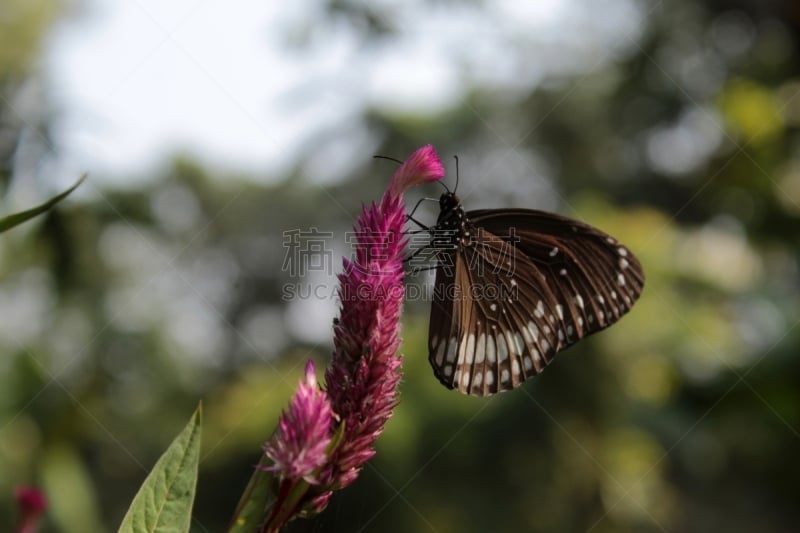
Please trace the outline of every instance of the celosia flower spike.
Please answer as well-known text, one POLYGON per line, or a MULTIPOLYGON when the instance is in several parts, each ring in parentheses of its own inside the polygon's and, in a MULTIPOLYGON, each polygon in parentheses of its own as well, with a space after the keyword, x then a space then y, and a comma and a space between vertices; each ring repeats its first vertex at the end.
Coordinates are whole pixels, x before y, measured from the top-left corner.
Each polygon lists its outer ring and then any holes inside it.
POLYGON ((425 145, 413 153, 400 167, 395 173, 392 179, 389 189, 389 195, 393 198, 398 198, 406 191, 415 186, 439 180, 444 176, 444 168, 441 161, 432 145, 425 145))
POLYGON ((417 150, 398 168, 379 204, 372 204, 364 208, 355 225, 356 254, 353 260, 344 259, 344 271, 339 276, 340 316, 335 322, 333 359, 326 373, 326 392, 317 387, 312 363, 307 364, 306 375, 288 408, 281 416, 277 433, 263 448, 272 464, 262 468, 278 474, 280 481, 277 497, 261 530, 267 532, 278 531, 286 522, 301 512, 319 513, 327 506, 333 490, 345 487, 355 480, 364 464, 375 454, 374 445, 398 401, 401 358, 398 352, 400 341, 400 318, 405 289, 403 283, 404 226, 407 219, 402 195, 413 186, 441 179, 445 170, 433 147, 428 145, 417 150))
POLYGON ((332 410, 327 396, 317 385, 314 363, 310 360, 306 363, 305 378, 301 381, 288 409, 281 414, 278 431, 264 447, 265 453, 274 463, 265 470, 276 472, 283 479, 302 479, 312 484, 318 482, 312 473, 327 461, 325 452, 331 440, 332 410))
POLYGON ((398 400, 401 358, 398 353, 401 309, 405 291, 403 283, 403 252, 405 244, 403 233, 406 220, 403 193, 411 187, 443 178, 444 169, 433 147, 428 144, 414 152, 396 171, 379 205, 366 206, 354 229, 358 246, 355 261, 344 261, 344 272, 339 276, 341 307, 339 322, 335 330, 333 361, 326 374, 326 382, 334 411, 341 416, 345 427, 344 437, 327 471, 330 483, 336 488, 345 487, 354 481, 364 463, 374 455, 374 443, 383 430, 398 400))

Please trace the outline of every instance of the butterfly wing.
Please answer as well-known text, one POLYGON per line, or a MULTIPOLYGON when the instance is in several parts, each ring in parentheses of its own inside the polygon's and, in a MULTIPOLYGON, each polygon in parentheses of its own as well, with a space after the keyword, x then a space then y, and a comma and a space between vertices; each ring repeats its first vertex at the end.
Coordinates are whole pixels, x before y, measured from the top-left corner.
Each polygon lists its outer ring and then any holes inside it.
POLYGON ((517 250, 536 265, 538 270, 545 276, 544 280, 555 294, 555 301, 550 303, 551 310, 570 318, 564 326, 572 325, 579 334, 575 336, 574 341, 611 325, 628 312, 643 290, 644 273, 639 261, 626 247, 604 232, 585 223, 563 216, 536 210, 516 209, 470 211, 467 216, 473 224, 507 240, 513 240, 517 250), (563 305, 560 311, 556 304, 563 305))
POLYGON ((556 334, 556 317, 544 315, 544 308, 540 302, 552 300, 554 296, 547 285, 536 281, 541 275, 531 278, 514 276, 516 268, 537 273, 537 266, 525 257, 517 254, 512 246, 495 236, 484 232, 475 232, 476 240, 458 251, 440 252, 435 284, 429 336, 430 361, 436 376, 447 388, 457 388, 461 393, 483 396, 514 388, 546 366, 555 350, 562 349, 550 339, 550 334, 556 334))
POLYGON ((542 371, 556 353, 589 334, 609 326, 627 312, 642 290, 644 278, 640 263, 628 250, 600 230, 569 218, 535 210, 482 210, 466 213, 470 226, 468 245, 440 253, 440 258, 451 264, 451 268, 437 268, 429 339, 430 361, 437 376, 444 385, 466 394, 482 396, 514 388, 530 377, 542 371))
MULTIPOLYGON (((459 255, 455 249, 437 250, 437 265, 430 319, 428 342, 429 346, 429 359, 436 375, 440 382, 449 388, 453 388, 458 342, 460 338, 462 306, 456 293, 456 273, 458 268, 464 268, 457 265, 459 255)), ((463 281, 463 272, 457 277, 463 281)))

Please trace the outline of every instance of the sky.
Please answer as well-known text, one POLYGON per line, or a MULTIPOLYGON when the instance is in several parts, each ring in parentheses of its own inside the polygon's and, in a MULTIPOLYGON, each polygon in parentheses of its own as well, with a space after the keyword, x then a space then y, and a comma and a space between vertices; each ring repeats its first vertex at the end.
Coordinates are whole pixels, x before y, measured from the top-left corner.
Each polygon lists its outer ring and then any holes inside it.
MULTIPOLYGON (((318 0, 275 2, 260 0, 130 0, 123 2, 84 1, 79 11, 59 23, 47 43, 45 83, 58 115, 53 129, 56 175, 69 178, 88 172, 94 184, 133 185, 163 174, 162 169, 176 153, 185 154, 202 162, 215 175, 244 174, 263 183, 282 179, 298 160, 310 159, 303 169, 321 185, 342 180, 378 149, 381 141, 364 121, 365 108, 430 116, 460 106, 468 91, 486 90, 510 99, 521 98, 549 78, 574 79, 601 68, 636 43, 645 13, 634 0, 539 0, 525 3, 512 0, 458 4, 434 2, 378 0, 368 5, 394 33, 375 41, 344 19, 331 19, 318 0), (605 17, 595 17, 598 8, 603 9, 605 17)), ((178 305, 170 315, 185 318, 174 325, 175 341, 189 353, 213 355, 222 336, 209 316, 185 311, 204 307, 162 289, 151 294, 155 299, 168 294, 166 304, 141 299, 137 308, 123 287, 106 302, 112 311, 123 302, 133 328, 148 317, 147 309, 178 305)), ((328 339, 330 318, 336 311, 333 298, 323 302, 297 299, 287 309, 290 334, 314 342, 328 339)), ((266 309, 246 329, 260 332, 266 323, 275 323, 274 310, 266 309)), ((126 245, 140 259, 147 254, 132 245, 126 245)), ((129 242, 116 233, 110 242, 129 242)))
POLYGON ((87 1, 79 12, 59 23, 47 48, 47 83, 59 116, 54 131, 59 173, 73 175, 88 172, 97 179, 119 181, 147 178, 174 153, 187 153, 211 167, 249 174, 266 182, 280 177, 302 154, 323 153, 326 164, 312 167, 320 182, 342 180, 352 166, 353 151, 368 153, 380 143, 360 120, 366 106, 401 112, 434 113, 457 105, 467 86, 500 87, 510 95, 560 71, 579 71, 610 59, 596 54, 636 39, 642 14, 631 0, 605 0, 603 8, 616 16, 593 19, 585 0, 541 0, 530 4, 509 0, 487 3, 485 7, 430 6, 425 2, 373 2, 374 10, 397 31, 391 38, 367 46, 357 30, 325 15, 320 1, 266 2, 262 0, 136 0, 121 2, 87 1), (305 42, 305 47, 289 47, 291 42, 305 42))
MULTIPOLYGON (((144 173, 156 162, 178 151, 188 151, 217 166, 255 170, 277 170, 291 156, 299 135, 309 128, 308 112, 286 117, 279 104, 301 75, 302 65, 280 54, 269 38, 270 28, 280 24, 287 15, 274 11, 278 3, 249 0, 218 2, 136 0, 129 2, 93 2, 83 14, 63 23, 51 43, 50 60, 54 93, 62 113, 56 132, 57 145, 75 165, 88 167, 94 174, 127 176, 144 173)), ((328 61, 336 63, 336 51, 331 48, 328 61)))

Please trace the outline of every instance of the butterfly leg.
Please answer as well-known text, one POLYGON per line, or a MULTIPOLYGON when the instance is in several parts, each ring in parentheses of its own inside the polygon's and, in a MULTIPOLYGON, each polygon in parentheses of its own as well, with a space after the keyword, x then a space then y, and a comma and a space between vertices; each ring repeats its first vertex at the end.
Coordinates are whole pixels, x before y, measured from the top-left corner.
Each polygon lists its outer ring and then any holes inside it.
POLYGON ((417 220, 410 215, 407 215, 407 219, 416 224, 423 230, 429 230, 429 227, 422 223, 417 220))
POLYGON ((431 198, 424 197, 419 200, 415 205, 411 212, 405 217, 412 222, 413 222, 423 230, 425 231, 429 231, 429 226, 425 225, 414 218, 414 214, 423 201, 434 201, 438 202, 438 200, 431 198))

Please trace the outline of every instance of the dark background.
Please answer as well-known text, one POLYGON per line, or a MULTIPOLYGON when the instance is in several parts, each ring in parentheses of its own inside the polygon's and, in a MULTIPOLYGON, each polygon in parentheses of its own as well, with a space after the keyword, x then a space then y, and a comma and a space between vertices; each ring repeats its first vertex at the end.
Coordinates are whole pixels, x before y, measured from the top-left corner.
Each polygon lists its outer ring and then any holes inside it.
MULTIPOLYGON (((635 36, 620 34, 617 46, 591 50, 591 33, 571 38, 591 51, 582 66, 532 82, 525 71, 569 52, 558 46, 525 49, 528 36, 507 35, 508 50, 491 51, 521 74, 515 88, 483 84, 468 60, 480 51, 481 35, 461 37, 475 45, 453 51, 467 90, 446 109, 435 113, 364 105, 360 124, 369 134, 369 147, 351 146, 356 170, 343 182, 320 184, 311 172, 321 153, 337 164, 336 152, 322 148, 346 135, 349 125, 333 128, 305 147, 290 171, 264 185, 237 172, 206 168, 189 154, 175 155, 159 174, 116 187, 91 178, 78 196, 41 219, 0 237, 0 530, 13 524, 13 487, 32 483, 45 489, 51 505, 43 531, 113 531, 148 470, 202 399, 204 404, 203 452, 193 531, 221 531, 309 357, 325 367, 332 347, 325 335, 336 306, 327 298, 288 303, 280 298, 287 282, 335 288, 334 277, 325 271, 296 277, 284 270, 284 230, 314 228, 333 233, 332 266, 338 270, 347 232, 363 203, 379 198, 395 165, 371 159, 373 152, 402 159, 425 142, 437 146, 454 184, 452 154, 460 155, 460 193, 467 209, 516 205, 552 210, 582 219, 621 239, 641 260, 648 278, 642 299, 619 324, 560 355, 544 374, 516 391, 487 399, 468 398, 440 387, 428 366, 426 348, 428 302, 408 301, 404 316, 402 402, 378 443, 378 453, 353 486, 335 496, 328 510, 314 520, 293 522, 290 531, 609 531, 795 531, 799 520, 800 389, 798 269, 800 232, 800 10, 796 1, 672 1, 641 3, 635 36)), ((48 155, 53 86, 42 92, 40 120, 32 122, 15 113, 14 103, 29 92, 42 44, 60 16, 56 10, 43 15, 12 1, 0 10, 0 106, 0 190, 4 195, 31 173, 46 185, 52 179, 36 166, 36 154, 48 155)), ((399 23, 402 7, 336 0, 327 4, 313 31, 347 27, 365 47, 384 45, 409 29, 399 23)), ((615 3, 577 2, 599 26, 615 29, 615 3)), ((286 54, 303 54, 303 28, 287 28, 286 54)), ((408 199, 440 194, 431 185, 408 199)), ((436 213, 427 206, 418 216, 432 223, 436 213)), ((456 4, 430 1, 430 9, 449 9, 456 4)))

